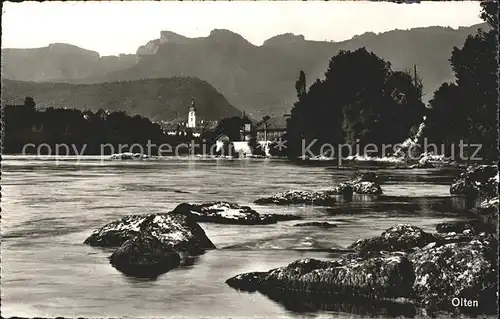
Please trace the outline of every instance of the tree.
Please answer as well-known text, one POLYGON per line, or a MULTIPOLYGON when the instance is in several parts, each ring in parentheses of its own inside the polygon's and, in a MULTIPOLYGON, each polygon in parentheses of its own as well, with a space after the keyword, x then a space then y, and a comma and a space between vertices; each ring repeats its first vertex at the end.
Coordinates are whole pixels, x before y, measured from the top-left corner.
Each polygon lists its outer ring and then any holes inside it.
POLYGON ((482 2, 481 17, 493 27, 489 32, 479 29, 477 34, 469 36, 466 40, 462 48, 454 48, 450 60, 456 79, 456 85, 444 84, 435 92, 434 97, 430 102, 434 113, 429 119, 433 127, 440 125, 449 129, 447 134, 441 132, 444 128, 440 130, 435 128, 430 137, 439 140, 443 140, 443 134, 446 136, 445 141, 449 144, 453 143, 458 144, 461 139, 464 143, 478 144, 482 145, 480 156, 486 159, 498 160, 497 147, 498 143, 497 120, 498 91, 497 87, 498 73, 498 58, 497 54, 498 32, 498 2, 482 2))
POLYGON ((396 71, 392 72, 387 79, 384 90, 386 97, 387 105, 388 109, 385 115, 380 120, 381 127, 390 127, 390 129, 380 129, 380 138, 383 142, 392 144, 401 142, 401 137, 411 135, 411 132, 416 131, 427 111, 425 106, 422 102, 422 96, 423 88, 422 81, 417 74, 412 74, 411 71, 406 70, 404 71, 396 71))
POLYGON ((306 76, 304 72, 304 71, 301 70, 299 76, 299 78, 296 82, 295 87, 297 92, 297 96, 300 98, 302 96, 306 93, 306 76))
POLYGON ((461 140, 466 140, 468 129, 467 117, 464 113, 463 101, 459 87, 453 83, 443 83, 435 93, 433 97, 429 102, 432 107, 428 112, 428 118, 426 122, 425 134, 428 138, 430 143, 444 146, 445 155, 449 155, 450 148, 448 147, 455 141, 461 140), (451 112, 454 116, 449 116, 451 112))
POLYGON ((286 137, 289 155, 294 156, 301 155, 302 146, 314 143, 309 149, 316 153, 325 142, 334 146, 342 143, 366 145, 368 143, 398 143, 407 137, 411 127, 420 124, 424 110, 424 106, 421 101, 421 83, 416 88, 414 79, 405 72, 393 72, 389 63, 363 48, 353 51, 341 51, 331 59, 323 81, 318 80, 302 95, 294 105, 287 123, 287 132, 286 137))
POLYGON ((499 5, 498 1, 484 1, 480 4, 482 9, 481 12, 480 17, 491 26, 494 30, 498 31, 498 26, 499 20, 498 22, 499 5))
POLYGON ((267 115, 262 118, 262 123, 264 127, 264 140, 266 141, 268 140, 267 135, 268 123, 266 123, 270 120, 270 116, 267 116, 267 115))
POLYGON ((31 97, 26 97, 24 101, 24 106, 35 109, 36 104, 33 98, 31 97))
POLYGON ((258 142, 257 139, 255 129, 253 132, 252 130, 251 136, 249 142, 249 146, 251 150, 252 154, 252 155, 256 155, 265 156, 265 151, 258 142))
POLYGON ((218 125, 215 130, 215 134, 217 135, 224 134, 229 137, 230 141, 236 141, 240 140, 240 131, 242 127, 243 120, 241 117, 237 116, 232 116, 234 117, 226 118, 222 119, 218 124, 218 125))

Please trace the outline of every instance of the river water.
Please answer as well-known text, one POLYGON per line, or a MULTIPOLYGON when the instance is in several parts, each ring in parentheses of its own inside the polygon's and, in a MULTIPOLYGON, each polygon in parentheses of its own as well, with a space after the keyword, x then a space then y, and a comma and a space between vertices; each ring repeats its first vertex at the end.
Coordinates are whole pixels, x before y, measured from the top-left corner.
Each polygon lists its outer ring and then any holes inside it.
POLYGON ((226 279, 240 273, 252 271, 265 271, 305 257, 324 259, 338 258, 338 254, 324 251, 333 248, 344 248, 357 239, 378 235, 385 229, 398 223, 410 223, 431 232, 438 222, 465 218, 462 201, 449 197, 449 184, 458 171, 437 169, 407 170, 376 169, 376 173, 381 177, 384 195, 376 201, 369 197, 355 197, 352 202, 340 202, 331 208, 304 205, 290 206, 262 206, 251 203, 258 198, 276 192, 292 189, 313 190, 322 189, 349 178, 353 173, 353 169, 340 169, 333 166, 304 166, 277 160, 170 159, 143 161, 109 161, 94 157, 60 159, 7 156, 2 158, 1 277, 2 316, 81 317, 231 317, 280 318, 363 317, 355 313, 322 310, 312 307, 300 310, 271 300, 259 293, 237 292, 224 283, 226 279), (85 246, 82 241, 95 229, 126 214, 169 211, 182 202, 200 203, 216 200, 230 201, 251 206, 259 212, 287 213, 300 215, 307 221, 326 221, 338 224, 338 228, 293 227, 298 221, 282 222, 274 225, 256 226, 201 224, 208 236, 217 247, 189 263, 167 273, 152 281, 129 278, 114 269, 107 260, 112 250, 85 246))

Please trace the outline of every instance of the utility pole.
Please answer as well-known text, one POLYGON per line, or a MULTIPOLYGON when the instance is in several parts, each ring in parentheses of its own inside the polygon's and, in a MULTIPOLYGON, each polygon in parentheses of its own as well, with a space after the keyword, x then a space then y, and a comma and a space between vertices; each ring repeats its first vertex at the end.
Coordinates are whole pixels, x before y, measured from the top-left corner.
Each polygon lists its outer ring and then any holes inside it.
POLYGON ((415 63, 414 65, 414 84, 417 97, 418 99, 418 89, 417 74, 417 67, 415 63))

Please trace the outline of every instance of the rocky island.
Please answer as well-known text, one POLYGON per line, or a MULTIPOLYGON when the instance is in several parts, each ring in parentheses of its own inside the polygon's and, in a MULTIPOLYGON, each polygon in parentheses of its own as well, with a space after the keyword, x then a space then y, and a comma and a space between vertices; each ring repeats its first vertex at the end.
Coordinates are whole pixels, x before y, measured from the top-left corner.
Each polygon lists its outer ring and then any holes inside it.
POLYGON ((339 195, 345 198, 351 198, 354 194, 369 195, 373 195, 377 196, 383 193, 376 175, 370 171, 366 173, 356 174, 351 180, 340 183, 334 187, 326 190, 316 191, 305 191, 293 190, 277 193, 269 197, 260 198, 255 201, 256 204, 274 204, 279 205, 302 204, 312 204, 326 206, 332 206, 337 200, 339 195))
POLYGON ((129 215, 115 221, 111 222, 96 230, 83 243, 95 247, 108 247, 117 248, 110 257, 111 265, 128 276, 153 278, 179 266, 183 258, 202 254, 207 250, 216 248, 197 222, 205 222, 226 224, 253 225, 271 224, 279 221, 298 220, 302 217, 285 214, 260 214, 249 207, 227 202, 214 202, 202 204, 192 204, 182 203, 170 212, 139 215, 129 215))

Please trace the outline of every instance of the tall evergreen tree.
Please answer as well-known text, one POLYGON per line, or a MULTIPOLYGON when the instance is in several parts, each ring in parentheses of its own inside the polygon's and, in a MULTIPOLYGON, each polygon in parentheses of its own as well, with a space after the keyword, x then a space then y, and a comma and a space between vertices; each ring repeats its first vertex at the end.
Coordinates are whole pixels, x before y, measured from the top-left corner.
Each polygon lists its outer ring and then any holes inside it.
POLYGON ((295 87, 297 92, 297 96, 300 98, 302 96, 306 93, 306 76, 304 72, 304 71, 301 70, 299 74, 299 78, 296 82, 296 83, 295 87))

